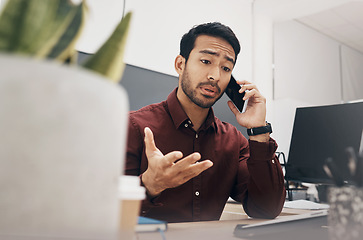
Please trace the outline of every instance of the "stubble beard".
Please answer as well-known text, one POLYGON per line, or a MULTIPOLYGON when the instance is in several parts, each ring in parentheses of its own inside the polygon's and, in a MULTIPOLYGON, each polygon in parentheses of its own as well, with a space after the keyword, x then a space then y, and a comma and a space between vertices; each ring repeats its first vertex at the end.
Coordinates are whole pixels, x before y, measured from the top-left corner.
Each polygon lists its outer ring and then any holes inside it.
POLYGON ((183 91, 186 95, 193 103, 202 108, 208 108, 212 107, 215 103, 217 101, 222 97, 221 91, 218 85, 214 83, 210 82, 206 82, 200 83, 197 85, 196 89, 193 89, 192 86, 188 72, 185 70, 184 74, 182 75, 181 82, 181 87, 183 91), (196 92, 199 87, 205 85, 211 85, 217 88, 220 94, 216 100, 212 101, 207 101, 203 99, 202 98, 209 99, 213 99, 211 97, 203 95, 203 96, 204 97, 200 98, 197 97, 197 92, 196 92))

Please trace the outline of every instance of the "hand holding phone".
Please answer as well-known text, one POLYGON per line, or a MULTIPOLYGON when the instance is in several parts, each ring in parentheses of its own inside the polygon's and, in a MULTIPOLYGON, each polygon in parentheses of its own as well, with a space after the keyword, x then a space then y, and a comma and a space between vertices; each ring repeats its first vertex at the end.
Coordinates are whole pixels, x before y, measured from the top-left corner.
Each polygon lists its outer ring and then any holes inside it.
POLYGON ((238 84, 233 76, 232 75, 229 83, 225 91, 227 95, 231 100, 240 112, 242 112, 245 100, 244 102, 243 98, 246 92, 240 93, 239 92, 241 86, 238 84))

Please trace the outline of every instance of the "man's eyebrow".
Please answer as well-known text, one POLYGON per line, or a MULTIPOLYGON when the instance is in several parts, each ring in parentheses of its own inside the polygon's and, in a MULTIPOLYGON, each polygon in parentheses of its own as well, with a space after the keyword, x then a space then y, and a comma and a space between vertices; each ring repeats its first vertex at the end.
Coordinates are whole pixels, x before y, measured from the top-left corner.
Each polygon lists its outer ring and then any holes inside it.
MULTIPOLYGON (((219 56, 220 54, 216 52, 209 50, 202 50, 198 52, 200 53, 212 55, 219 56)), ((231 62, 231 63, 235 64, 234 59, 230 57, 226 56, 225 57, 226 60, 231 62)))
POLYGON ((226 60, 232 62, 230 63, 235 64, 235 62, 233 58, 226 56, 225 57, 226 60))

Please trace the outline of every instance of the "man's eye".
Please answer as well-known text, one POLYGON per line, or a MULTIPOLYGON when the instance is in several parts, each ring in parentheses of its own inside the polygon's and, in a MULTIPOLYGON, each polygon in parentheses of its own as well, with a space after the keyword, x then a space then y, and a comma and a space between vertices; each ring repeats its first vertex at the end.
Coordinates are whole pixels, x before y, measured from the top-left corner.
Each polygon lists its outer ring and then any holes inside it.
POLYGON ((230 68, 226 67, 223 67, 223 70, 227 72, 230 72, 231 71, 230 68))
POLYGON ((212 63, 208 60, 206 60, 202 59, 201 62, 205 64, 209 64, 212 63))

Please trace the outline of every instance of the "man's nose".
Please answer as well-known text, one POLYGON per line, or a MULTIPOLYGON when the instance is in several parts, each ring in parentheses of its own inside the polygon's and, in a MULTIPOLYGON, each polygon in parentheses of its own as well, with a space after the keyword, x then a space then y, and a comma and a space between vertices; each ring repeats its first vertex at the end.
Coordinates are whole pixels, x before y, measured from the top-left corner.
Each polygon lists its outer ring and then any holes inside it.
POLYGON ((214 81, 219 81, 220 79, 220 68, 218 67, 212 67, 209 72, 208 77, 209 80, 214 81))

